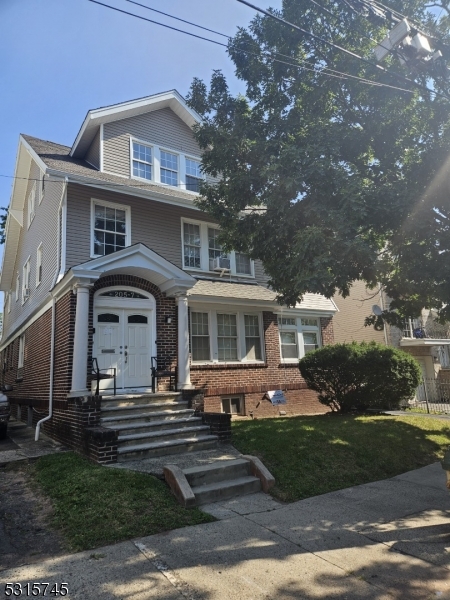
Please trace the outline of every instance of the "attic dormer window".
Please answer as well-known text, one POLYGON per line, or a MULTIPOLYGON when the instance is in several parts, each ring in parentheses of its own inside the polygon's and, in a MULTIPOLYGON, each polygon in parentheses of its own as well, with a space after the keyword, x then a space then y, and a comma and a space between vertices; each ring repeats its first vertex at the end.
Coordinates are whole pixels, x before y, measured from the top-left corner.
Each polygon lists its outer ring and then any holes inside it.
POLYGON ((133 149, 133 176, 145 179, 152 180, 152 149, 151 147, 134 141, 132 145, 133 149))

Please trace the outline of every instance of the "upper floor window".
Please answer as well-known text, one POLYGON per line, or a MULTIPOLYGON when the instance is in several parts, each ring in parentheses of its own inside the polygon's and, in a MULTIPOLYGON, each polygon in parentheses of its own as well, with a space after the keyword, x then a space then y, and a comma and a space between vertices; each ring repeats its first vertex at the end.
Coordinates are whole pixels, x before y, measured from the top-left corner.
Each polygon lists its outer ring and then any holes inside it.
POLYGON ((40 173, 39 190, 39 203, 40 205, 44 197, 45 189, 45 172, 41 171, 40 173))
POLYGON ((307 353, 320 347, 320 331, 318 319, 314 318, 286 317, 278 317, 281 358, 283 362, 296 362, 307 353))
POLYGON ((130 208, 126 206, 92 200, 91 251, 91 256, 102 256, 110 254, 123 248, 130 245, 130 208))
POLYGON ((160 176, 161 182, 169 185, 176 186, 178 185, 178 156, 174 154, 161 150, 160 155, 160 176))
POLYGON ((36 189, 36 182, 35 182, 32 188, 28 197, 28 228, 29 228, 35 216, 35 211, 36 189))
POLYGON ((22 305, 26 302, 30 296, 31 291, 30 288, 31 261, 31 260, 29 256, 23 267, 22 284, 22 305))
POLYGON ((19 337, 19 341, 18 362, 18 367, 19 369, 23 368, 24 364, 25 352, 25 336, 24 334, 19 337))
POLYGON ((15 299, 17 301, 19 300, 20 290, 20 277, 19 273, 17 273, 16 280, 15 299))
POLYGON ((42 280, 42 259, 43 257, 42 242, 37 249, 36 264, 36 287, 39 286, 42 280))
POLYGON ((182 226, 183 266, 186 269, 193 269, 205 271, 229 272, 233 275, 240 275, 250 277, 254 277, 254 266, 253 262, 247 254, 233 251, 229 253, 224 252, 219 241, 220 230, 218 228, 206 223, 189 221, 182 219, 182 226), (224 260, 218 261, 219 257, 224 260))
POLYGON ((193 192, 200 192, 200 184, 202 180, 202 175, 200 167, 200 162, 186 157, 186 189, 193 192))
POLYGON ((152 180, 152 168, 153 164, 152 159, 152 147, 136 142, 132 142, 133 154, 132 166, 133 168, 133 176, 150 180, 152 180))
POLYGON ((199 193, 200 188, 200 184, 203 179, 200 160, 191 157, 187 157, 184 153, 170 150, 151 143, 147 143, 143 140, 130 138, 130 176, 160 184, 172 186, 181 190, 199 193))

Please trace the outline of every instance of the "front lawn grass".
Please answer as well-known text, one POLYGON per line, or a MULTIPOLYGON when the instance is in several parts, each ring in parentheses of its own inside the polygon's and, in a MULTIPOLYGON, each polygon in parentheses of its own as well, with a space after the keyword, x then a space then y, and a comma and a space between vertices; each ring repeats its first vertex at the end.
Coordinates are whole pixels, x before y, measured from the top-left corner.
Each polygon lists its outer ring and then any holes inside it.
POLYGON ((70 452, 42 457, 33 466, 31 471, 33 478, 53 503, 54 511, 53 525, 62 532, 71 550, 80 551, 133 538, 157 533, 189 525, 214 521, 214 518, 196 509, 184 509, 179 505, 167 486, 161 481, 149 475, 120 469, 111 469, 95 465, 79 455, 70 452))
POLYGON ((444 451, 450 443, 450 421, 417 417, 356 416, 321 415, 248 421, 244 420, 233 422, 233 444, 244 454, 251 454, 259 457, 276 478, 276 484, 271 493, 280 500, 289 502, 352 486, 388 478, 432 463, 442 458, 444 451))

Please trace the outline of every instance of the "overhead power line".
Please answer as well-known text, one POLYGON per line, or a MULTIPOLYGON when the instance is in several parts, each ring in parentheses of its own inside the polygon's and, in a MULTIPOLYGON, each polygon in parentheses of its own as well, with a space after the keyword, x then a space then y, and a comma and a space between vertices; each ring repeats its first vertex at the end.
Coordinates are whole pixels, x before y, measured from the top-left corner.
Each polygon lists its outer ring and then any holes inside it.
POLYGON ((286 26, 291 27, 296 30, 311 38, 348 55, 364 63, 369 65, 390 76, 405 81, 426 92, 449 99, 449 96, 431 89, 399 73, 391 71, 374 62, 367 59, 339 45, 329 41, 303 28, 280 17, 245 0, 236 0, 239 2, 281 23, 286 26))
MULTIPOLYGON (((323 67, 319 70, 314 64, 307 61, 302 61, 303 63, 312 65, 312 68, 299 64, 299 62, 292 63, 275 58, 270 54, 266 54, 265 57, 281 64, 304 70, 313 72, 321 76, 325 76, 338 79, 352 79, 369 86, 378 87, 382 87, 406 93, 413 93, 411 90, 375 81, 332 69, 328 67, 323 67)), ((229 49, 229 45, 174 27, 168 25, 112 6, 96 0, 88 0, 91 2, 121 13, 179 32, 229 49)), ((239 49, 239 51, 248 54, 253 55, 259 58, 260 54, 244 49, 239 49)), ((284 55, 277 53, 278 56, 284 56, 292 60, 288 55, 284 55)), ((231 40, 232 38, 223 34, 219 34, 231 40)), ((168 15, 175 19, 172 15, 168 15)), ((142 5, 145 8, 150 8, 142 5)))

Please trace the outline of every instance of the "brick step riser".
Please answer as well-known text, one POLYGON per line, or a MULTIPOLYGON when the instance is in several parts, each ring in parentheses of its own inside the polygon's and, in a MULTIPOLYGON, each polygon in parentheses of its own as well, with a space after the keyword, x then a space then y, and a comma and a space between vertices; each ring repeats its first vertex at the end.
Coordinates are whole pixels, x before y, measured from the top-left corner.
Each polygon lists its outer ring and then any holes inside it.
POLYGON ((250 468, 250 463, 246 461, 246 464, 227 466, 225 465, 220 468, 220 464, 217 469, 213 471, 207 471, 193 475, 186 474, 186 477, 191 487, 195 487, 219 482, 228 481, 242 477, 246 477, 251 475, 250 468))
POLYGON ((178 402, 176 403, 166 403, 162 404, 160 403, 152 405, 141 405, 126 407, 119 407, 116 409, 107 408, 105 409, 101 409, 102 418, 109 417, 117 417, 134 415, 139 414, 150 414, 153 412, 160 412, 166 410, 184 410, 188 409, 188 402, 178 402))
POLYGON ((244 483, 240 483, 222 488, 204 491, 194 489, 193 491, 196 499, 196 505, 198 506, 206 504, 230 499, 239 496, 255 493, 261 491, 261 483, 258 478, 254 480, 244 483))
POLYGON ((124 462, 133 460, 137 460, 145 458, 150 458, 176 454, 212 449, 217 447, 217 440, 213 441, 208 441, 204 442, 200 441, 196 442, 191 442, 177 446, 147 450, 137 451, 118 455, 118 462, 124 462))
POLYGON ((142 424, 142 426, 137 426, 137 424, 133 424, 122 429, 115 429, 119 431, 119 435, 126 435, 137 434, 147 432, 151 433, 160 430, 187 428, 194 426, 198 426, 202 424, 202 420, 198 418, 194 418, 183 423, 177 422, 177 419, 167 420, 161 423, 155 421, 155 425, 148 423, 142 424))
POLYGON ((172 432, 169 430, 163 430, 160 432, 151 432, 154 433, 158 433, 158 435, 149 435, 140 437, 140 434, 136 434, 132 439, 122 439, 119 435, 118 442, 118 448, 124 448, 130 446, 135 446, 139 444, 154 443, 176 440, 183 437, 196 438, 210 434, 210 430, 209 427, 203 428, 196 431, 192 431, 192 428, 188 428, 184 429, 185 434, 178 431, 172 432))

